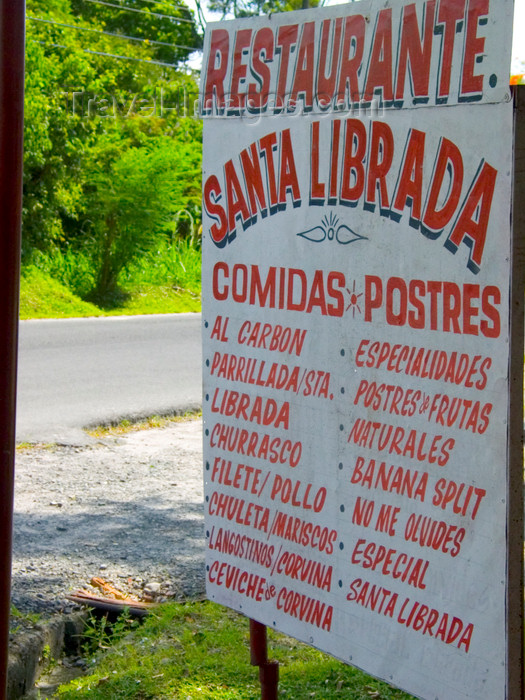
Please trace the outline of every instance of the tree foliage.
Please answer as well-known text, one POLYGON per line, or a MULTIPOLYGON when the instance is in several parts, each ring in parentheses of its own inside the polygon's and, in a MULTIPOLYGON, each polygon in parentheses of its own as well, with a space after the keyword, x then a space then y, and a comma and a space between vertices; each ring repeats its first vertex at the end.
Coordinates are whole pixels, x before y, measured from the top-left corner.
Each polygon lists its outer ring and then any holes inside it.
POLYGON ((146 3, 135 0, 129 0, 118 10, 115 3, 109 3, 114 6, 99 5, 85 0, 71 0, 72 11, 80 17, 101 27, 106 31, 145 40, 149 43, 148 47, 156 60, 171 63, 176 63, 187 59, 192 50, 201 46, 201 39, 196 30, 193 15, 186 5, 181 0, 160 0, 146 3))
POLYGON ((230 16, 237 18, 254 16, 279 12, 283 12, 301 9, 308 7, 318 7, 323 5, 324 0, 210 0, 209 4, 209 8, 213 11, 221 13, 223 17, 230 16))
MULTIPOLYGON (((176 3, 161 1, 150 4, 152 14, 127 13, 83 0, 27 0, 28 28, 27 34, 23 230, 23 257, 29 261, 34 250, 66 249, 87 250, 97 268, 98 292, 102 293, 103 279, 108 279, 108 287, 115 286, 117 273, 130 258, 130 250, 142 251, 166 231, 168 217, 181 210, 199 211, 201 124, 183 111, 183 96, 197 91, 195 80, 182 65, 178 70, 157 64, 181 62, 189 51, 121 39, 101 33, 106 31, 190 46, 200 44, 194 25, 156 18, 153 12, 191 18, 191 13, 180 0, 176 3), (100 271, 110 260, 111 275, 100 271), (73 25, 97 31, 81 31, 64 25, 73 25), (99 246, 111 251, 104 259, 99 246)), ((128 7, 139 6, 132 0, 127 0, 128 7)))
POLYGON ((86 198, 90 227, 91 254, 97 274, 97 283, 92 296, 98 301, 115 293, 119 274, 125 266, 154 246, 162 234, 172 235, 177 211, 191 207, 200 194, 194 187, 195 178, 199 171, 198 154, 189 146, 184 154, 184 144, 179 144, 176 138, 160 137, 144 146, 131 146, 121 151, 119 142, 115 143, 114 135, 108 135, 107 139, 101 140, 91 155, 89 187, 86 198))

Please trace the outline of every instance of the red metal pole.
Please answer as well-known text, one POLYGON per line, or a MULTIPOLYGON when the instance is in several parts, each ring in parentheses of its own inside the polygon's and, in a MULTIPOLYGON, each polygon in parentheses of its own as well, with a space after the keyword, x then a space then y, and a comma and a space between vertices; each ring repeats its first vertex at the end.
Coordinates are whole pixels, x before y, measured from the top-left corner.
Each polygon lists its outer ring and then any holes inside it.
POLYGON ((267 642, 267 631, 266 626, 254 620, 250 619, 250 646, 251 664, 255 666, 259 666, 259 674, 261 689, 261 700, 277 700, 278 691, 279 666, 277 661, 268 661, 267 642))
POLYGON ((510 319, 510 363, 509 367, 510 397, 508 432, 509 437, 508 516, 507 567, 507 700, 522 700, 525 696, 525 659, 524 636, 525 632, 524 597, 524 548, 523 537, 524 515, 523 470, 523 378, 524 322, 525 252, 525 213, 523 206, 525 191, 525 86, 515 86, 514 91, 515 118, 514 151, 514 185, 512 218, 513 230, 511 290, 512 313, 510 319))
POLYGON ((6 699, 10 600, 14 478, 16 389, 19 300, 22 195, 24 75, 25 23, 25 0, 0 0, 0 699, 6 699))
POLYGON ((250 659, 251 665, 261 666, 267 662, 267 633, 266 626, 250 618, 250 659))

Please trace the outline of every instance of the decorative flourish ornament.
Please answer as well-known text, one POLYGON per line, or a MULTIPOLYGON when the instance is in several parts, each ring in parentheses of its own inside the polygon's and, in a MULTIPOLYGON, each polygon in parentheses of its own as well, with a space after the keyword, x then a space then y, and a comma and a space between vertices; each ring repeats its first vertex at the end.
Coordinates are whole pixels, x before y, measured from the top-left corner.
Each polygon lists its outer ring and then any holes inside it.
POLYGON ((326 240, 330 241, 334 240, 338 243, 344 245, 355 242, 359 240, 366 240, 366 237, 359 234, 354 231, 345 224, 339 223, 339 218, 331 211, 329 217, 325 215, 320 224, 306 231, 296 234, 312 242, 320 243, 326 240))

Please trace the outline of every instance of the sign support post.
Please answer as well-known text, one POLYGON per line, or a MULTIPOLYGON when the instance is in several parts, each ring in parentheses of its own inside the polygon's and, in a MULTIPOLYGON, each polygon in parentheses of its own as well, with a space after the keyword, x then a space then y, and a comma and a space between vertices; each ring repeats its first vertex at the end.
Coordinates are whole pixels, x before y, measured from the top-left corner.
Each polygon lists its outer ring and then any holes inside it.
POLYGON ((1 0, 0 5, 0 205, 1 217, 0 240, 0 380, 0 567, 3 576, 0 585, 0 700, 6 698, 10 599, 10 580, 13 512, 15 437, 16 384, 18 332, 21 224, 22 202, 24 67, 25 3, 18 0, 1 0))
POLYGON ((278 685, 279 665, 277 661, 268 661, 267 640, 267 630, 266 626, 250 618, 250 649, 251 665, 259 667, 259 673, 261 689, 261 700, 277 700, 278 694, 278 685))
POLYGON ((515 114, 514 181, 512 221, 512 244, 511 304, 510 333, 510 365, 509 370, 510 386, 509 429, 509 482, 508 505, 509 541, 507 602, 509 623, 507 646, 508 685, 507 690, 509 700, 519 700, 525 696, 524 675, 524 618, 523 597, 524 573, 523 530, 524 526, 523 513, 524 506, 523 489, 523 378, 524 330, 525 250, 525 211, 521 205, 525 197, 525 87, 517 87, 514 94, 515 114))

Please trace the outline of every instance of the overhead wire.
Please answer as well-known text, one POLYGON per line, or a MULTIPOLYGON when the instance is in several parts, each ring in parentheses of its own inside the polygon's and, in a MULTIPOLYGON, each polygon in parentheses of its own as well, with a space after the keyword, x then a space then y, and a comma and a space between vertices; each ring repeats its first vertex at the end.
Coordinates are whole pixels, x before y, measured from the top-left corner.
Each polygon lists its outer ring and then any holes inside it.
MULTIPOLYGON (((159 0, 138 0, 141 2, 148 2, 154 4, 158 4, 159 2, 159 0)), ((183 9, 185 8, 180 8, 174 7, 174 9, 183 9)))
POLYGON ((102 0, 84 0, 84 2, 90 2, 96 4, 105 6, 115 8, 119 10, 144 14, 150 16, 154 16, 159 18, 172 20, 180 22, 184 22, 194 24, 193 20, 154 12, 150 12, 145 10, 138 9, 106 2, 102 0))
POLYGON ((136 41, 144 43, 189 50, 199 50, 194 47, 192 47, 153 40, 135 37, 130 36, 81 26, 58 22, 57 21, 34 17, 30 16, 26 16, 26 19, 67 28, 110 36, 131 41, 136 41))
MULTIPOLYGON (((141 58, 125 56, 121 55, 95 51, 90 49, 80 48, 79 50, 90 54, 118 59, 123 59, 146 63, 150 65, 157 65, 177 69, 178 65, 153 60, 141 59, 141 58)), ((57 48, 62 48, 71 51, 72 47, 60 44, 46 42, 38 40, 30 40, 34 43, 37 43, 46 46, 57 48)))
MULTIPOLYGON (((111 32, 72 25, 42 18, 27 16, 28 19, 82 31, 89 31, 131 41, 160 45, 192 51, 201 51, 202 49, 182 45, 172 44, 155 40, 145 39, 111 32)), ((178 65, 165 62, 145 59, 106 52, 95 51, 90 49, 80 48, 79 50, 90 54, 117 59, 128 60, 177 69, 178 65)), ((83 0, 89 2, 114 8, 125 11, 137 12, 151 16, 168 19, 177 22, 189 23, 194 24, 193 20, 152 12, 122 6, 100 0, 83 0)), ((71 50, 71 47, 62 44, 46 42, 37 40, 31 40, 35 43, 50 47, 71 50)), ((143 0, 147 2, 157 2, 157 0, 143 0)))

